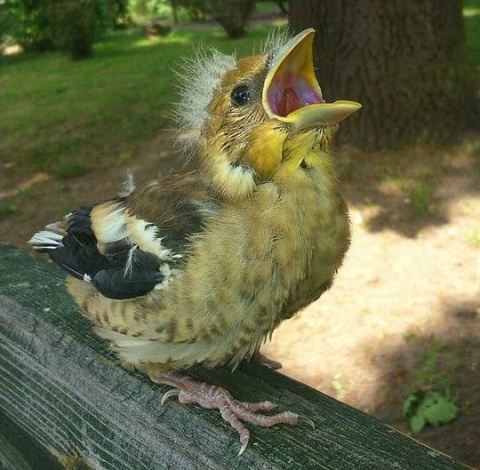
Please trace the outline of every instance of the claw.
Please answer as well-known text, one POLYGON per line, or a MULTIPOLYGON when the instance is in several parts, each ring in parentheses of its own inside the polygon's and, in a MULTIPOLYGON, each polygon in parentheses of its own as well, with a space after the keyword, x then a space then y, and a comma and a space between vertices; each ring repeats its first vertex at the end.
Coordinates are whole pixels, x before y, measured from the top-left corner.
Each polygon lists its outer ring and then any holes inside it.
POLYGON ((165 405, 163 404, 170 398, 174 396, 179 396, 181 392, 181 390, 176 388, 166 392, 162 397, 161 401, 161 405, 165 405))
POLYGON ((304 415, 298 415, 298 422, 307 424, 308 425, 314 430, 315 428, 315 424, 313 420, 308 417, 304 415))
POLYGON ((246 449, 248 445, 249 441, 249 435, 245 436, 247 437, 240 437, 241 447, 239 451, 238 456, 241 456, 246 449))

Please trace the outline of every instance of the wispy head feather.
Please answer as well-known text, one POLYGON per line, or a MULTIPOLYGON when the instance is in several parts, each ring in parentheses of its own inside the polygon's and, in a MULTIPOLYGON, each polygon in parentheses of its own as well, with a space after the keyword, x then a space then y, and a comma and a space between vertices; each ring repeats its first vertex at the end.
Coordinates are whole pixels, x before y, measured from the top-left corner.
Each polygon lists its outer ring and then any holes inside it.
MULTIPOLYGON (((178 82, 177 86, 180 97, 173 115, 177 124, 177 130, 183 133, 186 137, 184 141, 186 154, 191 153, 198 140, 201 131, 204 127, 208 118, 208 106, 224 75, 229 71, 235 68, 237 61, 237 56, 224 54, 213 48, 203 49, 199 48, 194 56, 183 60, 180 64, 176 73, 178 82)), ((279 29, 270 33, 259 53, 273 56, 277 54, 290 38, 289 30, 279 29)))
POLYGON ((288 42, 291 37, 291 35, 288 29, 283 29, 278 28, 278 29, 272 31, 268 34, 267 38, 264 43, 262 49, 262 53, 266 55, 274 54, 280 49, 288 42))
POLYGON ((218 50, 212 48, 204 50, 198 50, 195 56, 184 60, 179 71, 176 72, 180 97, 180 100, 176 107, 175 116, 179 130, 188 133, 193 134, 190 144, 194 145, 198 138, 198 134, 191 131, 199 131, 203 128, 208 117, 207 107, 213 96, 215 90, 219 85, 222 78, 226 73, 234 68, 236 64, 236 57, 232 55, 227 55, 219 52, 218 50))

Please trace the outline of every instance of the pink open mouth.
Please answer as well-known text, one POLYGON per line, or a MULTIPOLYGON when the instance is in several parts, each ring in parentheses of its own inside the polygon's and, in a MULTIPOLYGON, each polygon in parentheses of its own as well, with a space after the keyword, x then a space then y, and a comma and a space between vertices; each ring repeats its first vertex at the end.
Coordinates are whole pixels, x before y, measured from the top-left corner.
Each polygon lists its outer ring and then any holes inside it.
POLYGON ((263 99, 269 114, 276 117, 285 118, 293 112, 310 105, 326 103, 322 96, 320 87, 314 73, 312 52, 313 30, 309 29, 299 34, 290 40, 275 56, 265 83, 263 99))
POLYGON ((269 71, 265 79, 262 97, 263 106, 268 116, 279 121, 289 124, 298 131, 302 129, 335 125, 359 109, 361 105, 355 102, 341 100, 330 103, 326 103, 322 96, 321 89, 314 73, 312 48, 314 29, 306 29, 293 38, 277 51, 272 60, 269 71))
POLYGON ((297 109, 313 104, 325 103, 325 101, 321 95, 309 85, 304 77, 297 77, 292 80, 291 73, 284 77, 276 77, 270 87, 267 94, 268 103, 272 112, 279 116, 285 117, 297 109))

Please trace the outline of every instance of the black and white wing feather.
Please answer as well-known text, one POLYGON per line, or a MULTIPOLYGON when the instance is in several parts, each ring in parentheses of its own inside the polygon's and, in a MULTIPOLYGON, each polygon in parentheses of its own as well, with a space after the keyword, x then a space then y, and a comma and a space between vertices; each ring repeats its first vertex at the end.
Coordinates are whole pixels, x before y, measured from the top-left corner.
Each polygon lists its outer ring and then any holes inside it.
POLYGON ((47 253, 54 262, 72 276, 93 284, 100 293, 108 298, 123 300, 144 296, 154 289, 164 289, 174 272, 185 260, 192 235, 202 231, 206 219, 217 211, 216 204, 201 191, 196 191, 190 180, 189 191, 182 190, 183 183, 166 188, 159 183, 154 183, 128 196, 116 198, 101 204, 86 206, 66 216, 63 223, 49 224, 46 229, 35 234, 29 242, 38 252, 47 253))

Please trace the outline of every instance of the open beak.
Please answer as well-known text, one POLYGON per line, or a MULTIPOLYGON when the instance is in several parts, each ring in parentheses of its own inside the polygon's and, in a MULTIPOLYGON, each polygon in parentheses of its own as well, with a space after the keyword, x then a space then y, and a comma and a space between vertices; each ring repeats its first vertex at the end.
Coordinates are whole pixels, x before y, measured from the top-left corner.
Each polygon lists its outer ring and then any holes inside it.
POLYGON ((293 38, 278 51, 274 58, 264 83, 262 98, 262 103, 268 116, 283 122, 292 124, 297 131, 309 127, 320 127, 334 125, 361 108, 361 104, 351 101, 336 101, 332 103, 326 103, 322 96, 320 87, 314 73, 312 47, 315 30, 311 28, 303 31, 293 38))

